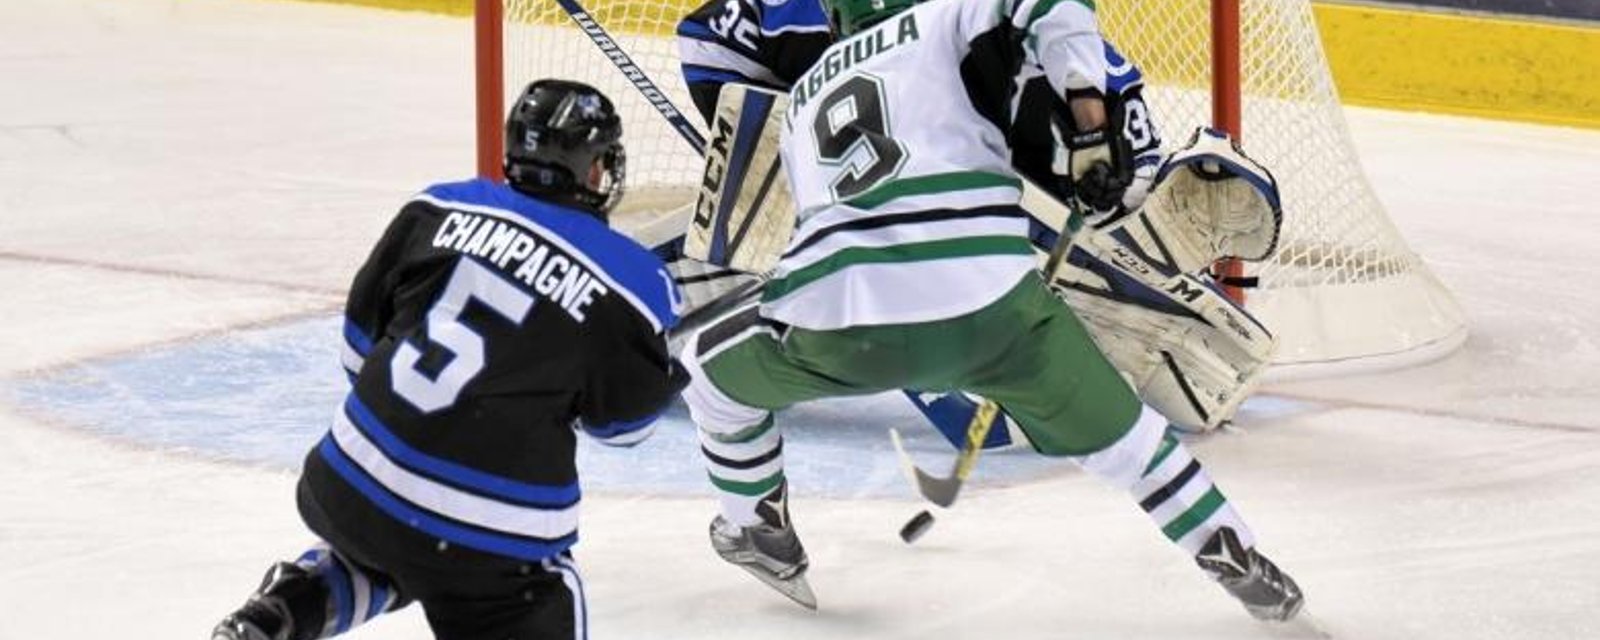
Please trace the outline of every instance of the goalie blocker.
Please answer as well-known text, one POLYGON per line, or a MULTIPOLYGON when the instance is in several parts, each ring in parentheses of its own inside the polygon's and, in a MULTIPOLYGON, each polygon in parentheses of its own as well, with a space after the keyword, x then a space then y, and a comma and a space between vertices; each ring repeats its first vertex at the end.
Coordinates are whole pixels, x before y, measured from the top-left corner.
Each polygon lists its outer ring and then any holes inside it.
POLYGON ((1277 345, 1271 333, 1245 310, 1224 296, 1210 281, 1195 275, 1221 258, 1263 261, 1276 249, 1282 214, 1276 182, 1267 170, 1252 160, 1225 133, 1203 128, 1163 164, 1150 197, 1139 211, 1107 226, 1075 235, 1066 258, 1049 278, 1052 288, 1070 304, 1107 357, 1137 389, 1141 398, 1183 430, 1208 431, 1229 420, 1259 380, 1277 345))

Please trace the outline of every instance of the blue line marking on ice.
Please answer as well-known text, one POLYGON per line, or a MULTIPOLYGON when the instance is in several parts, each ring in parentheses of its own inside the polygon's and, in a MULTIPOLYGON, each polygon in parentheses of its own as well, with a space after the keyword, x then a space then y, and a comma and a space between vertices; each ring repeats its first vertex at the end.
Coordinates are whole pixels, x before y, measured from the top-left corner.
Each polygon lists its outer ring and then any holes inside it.
MULTIPOLYGON (((350 386, 339 363, 343 317, 332 317, 233 333, 109 359, 91 361, 40 375, 0 381, 0 394, 20 408, 107 438, 277 468, 296 469, 326 431, 350 386)), ((875 396, 808 403, 780 413, 777 419, 785 432, 785 459, 793 490, 802 495, 915 499, 914 491, 904 477, 887 435, 888 428, 899 428, 917 462, 930 471, 944 472, 953 459, 953 448, 896 392, 875 396)), ((630 449, 612 448, 580 436, 579 469, 584 491, 661 495, 713 495, 705 474, 694 427, 680 402, 667 408, 650 439, 630 449)), ((1015 484, 1050 475, 1075 472, 1069 462, 1049 460, 1024 449, 985 453, 972 479, 972 488, 1015 484)))

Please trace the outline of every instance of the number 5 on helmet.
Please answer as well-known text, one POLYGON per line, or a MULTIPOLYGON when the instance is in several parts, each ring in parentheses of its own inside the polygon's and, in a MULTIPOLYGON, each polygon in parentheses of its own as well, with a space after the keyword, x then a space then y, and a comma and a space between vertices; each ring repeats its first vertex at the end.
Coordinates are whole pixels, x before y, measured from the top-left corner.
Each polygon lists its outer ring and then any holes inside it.
POLYGON ((686 235, 684 254, 692 258, 746 272, 760 274, 768 273, 776 264, 793 233, 796 216, 788 182, 780 163, 779 138, 789 100, 785 94, 729 82, 722 87, 713 122, 697 199, 686 235))

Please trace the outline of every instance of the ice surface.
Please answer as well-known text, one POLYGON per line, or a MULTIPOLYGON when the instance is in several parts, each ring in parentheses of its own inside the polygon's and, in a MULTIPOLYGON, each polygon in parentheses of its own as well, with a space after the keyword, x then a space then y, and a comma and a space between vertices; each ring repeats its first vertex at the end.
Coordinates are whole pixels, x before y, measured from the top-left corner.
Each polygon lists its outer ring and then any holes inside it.
MULTIPOLYGON (((470 27, 468 20, 310 4, 237 0, 5 0, 0 10, 0 390, 0 640, 83 637, 158 639, 199 636, 252 589, 262 570, 310 543, 293 510, 291 468, 339 385, 325 336, 350 275, 398 203, 429 182, 460 178, 471 169, 470 27)), ((1365 110, 1349 112, 1367 171, 1403 233, 1465 305, 1473 334, 1461 352, 1432 365, 1395 373, 1275 385, 1245 407, 1240 432, 1207 438, 1193 447, 1275 557, 1307 589, 1308 609, 1335 638, 1600 638, 1600 298, 1592 292, 1600 227, 1592 194, 1600 179, 1600 133, 1365 110)), ((713 557, 704 536, 714 503, 688 479, 700 473, 681 422, 634 451, 585 450, 586 481, 600 488, 584 502, 583 562, 594 638, 1308 638, 1307 633, 1257 625, 1172 549, 1131 502, 1080 474, 1001 455, 983 460, 970 491, 914 548, 901 545, 894 532, 920 506, 902 485, 881 429, 913 419, 890 397, 803 409, 790 419, 796 520, 812 554, 820 612, 801 611, 713 557)), ((353 637, 429 638, 419 611, 404 611, 356 632, 353 637)), ((918 455, 941 462, 937 442, 924 438, 918 455)))
MULTIPOLYGON (((7 390, 10 402, 21 411, 48 416, 104 437, 276 469, 296 470, 309 449, 321 438, 350 387, 338 363, 341 319, 331 314, 325 318, 230 332, 148 351, 96 359, 16 379, 7 390)), ((946 473, 953 450, 899 393, 803 405, 779 414, 788 435, 784 454, 797 460, 789 476, 815 495, 831 497, 910 497, 914 495, 891 450, 887 428, 901 429, 911 451, 927 452, 926 468, 946 473)), ((659 422, 648 446, 619 450, 580 438, 579 461, 585 492, 603 491, 672 496, 704 496, 708 490, 694 427, 681 403, 673 404, 659 422)), ((984 475, 988 484, 1013 484, 1075 469, 1069 464, 1009 449, 984 475)))

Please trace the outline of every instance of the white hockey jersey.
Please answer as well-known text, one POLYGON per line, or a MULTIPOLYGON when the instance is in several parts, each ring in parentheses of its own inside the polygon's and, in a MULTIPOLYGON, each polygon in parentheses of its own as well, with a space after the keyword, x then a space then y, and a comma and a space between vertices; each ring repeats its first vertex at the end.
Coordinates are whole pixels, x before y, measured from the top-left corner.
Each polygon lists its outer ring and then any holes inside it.
POLYGON ((1038 64, 1057 92, 1105 89, 1106 62, 1094 12, 1088 0, 931 0, 833 45, 793 88, 782 145, 782 158, 799 211, 798 228, 764 293, 764 315, 798 327, 819 330, 856 326, 934 321, 976 311, 1010 290, 1036 264, 1025 215, 1019 207, 1021 185, 1009 160, 1005 136, 1021 66, 1038 64))

